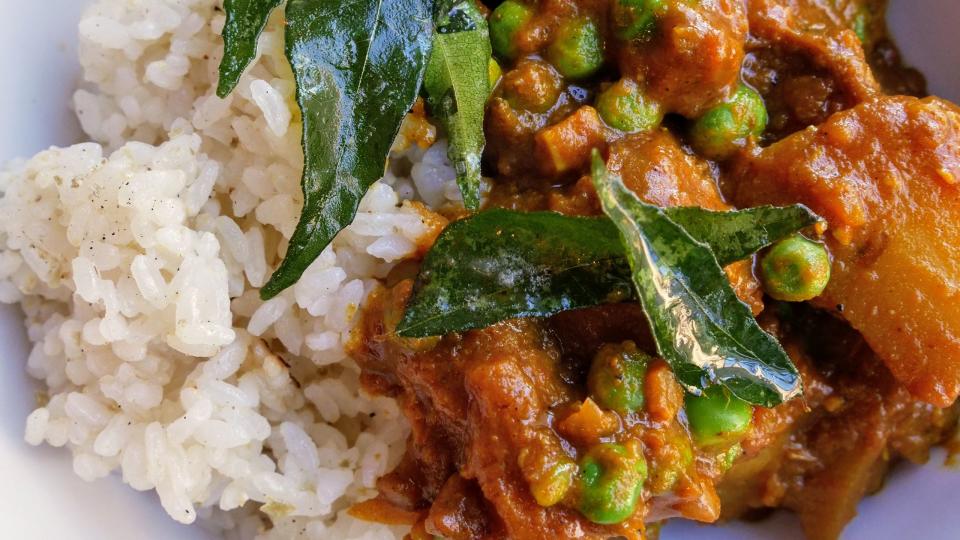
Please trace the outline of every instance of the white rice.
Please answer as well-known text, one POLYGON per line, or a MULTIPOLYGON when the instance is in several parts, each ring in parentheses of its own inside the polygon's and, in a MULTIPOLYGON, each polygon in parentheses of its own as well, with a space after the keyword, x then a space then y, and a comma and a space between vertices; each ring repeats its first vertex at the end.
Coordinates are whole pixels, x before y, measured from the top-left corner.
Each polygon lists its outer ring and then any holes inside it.
POLYGON ((411 179, 388 173, 364 198, 356 221, 312 264, 297 285, 263 303, 257 293, 281 258, 299 215, 302 160, 291 73, 283 54, 282 20, 275 16, 260 40, 260 55, 230 98, 213 96, 225 17, 216 0, 97 0, 79 24, 85 84, 73 101, 83 129, 94 142, 45 151, 0 173, 0 301, 21 303, 33 346, 26 369, 45 385, 47 399, 26 419, 26 441, 70 448, 76 473, 90 481, 117 471, 134 490, 155 490, 169 515, 182 523, 203 521, 235 538, 395 538, 403 530, 354 520, 344 512, 353 503, 373 495, 375 479, 392 468, 403 453, 408 429, 393 400, 365 395, 358 386, 359 368, 344 354, 344 344, 356 320, 358 306, 397 262, 411 256, 427 231, 424 210, 401 200, 418 196, 436 208, 459 200, 442 142, 425 151, 400 136, 393 161, 408 161, 411 179))

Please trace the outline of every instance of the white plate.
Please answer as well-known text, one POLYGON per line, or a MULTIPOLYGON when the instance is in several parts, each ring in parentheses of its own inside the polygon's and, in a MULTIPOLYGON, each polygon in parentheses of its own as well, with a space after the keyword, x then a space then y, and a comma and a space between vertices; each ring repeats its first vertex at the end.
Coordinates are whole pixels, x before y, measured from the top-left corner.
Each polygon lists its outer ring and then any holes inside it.
MULTIPOLYGON (((31 448, 22 441, 24 419, 33 407, 35 387, 22 370, 28 351, 18 310, 3 305, 0 309, 0 497, 0 538, 93 540, 168 539, 189 540, 207 538, 198 528, 179 526, 165 516, 153 494, 137 494, 114 477, 88 484, 74 476, 67 452, 47 447, 31 448)), ((67 105, 78 76, 75 47, 76 25, 84 0, 0 0, 0 142, 0 160, 29 155, 52 144, 68 144, 78 139, 78 128, 67 105)), ((900 467, 880 494, 862 502, 859 515, 843 535, 848 540, 900 540, 917 537, 926 540, 954 540, 960 537, 960 513, 956 509, 956 493, 960 487, 960 472, 942 467, 942 454, 937 454, 926 467, 900 467)), ((960 3, 955 0, 893 0, 890 23, 908 60, 925 71, 933 93, 960 101, 960 49, 956 45, 957 29, 960 25, 960 3)), ((679 523, 668 526, 663 540, 690 539, 702 540, 801 539, 795 518, 780 514, 759 525, 734 524, 721 528, 679 523)))

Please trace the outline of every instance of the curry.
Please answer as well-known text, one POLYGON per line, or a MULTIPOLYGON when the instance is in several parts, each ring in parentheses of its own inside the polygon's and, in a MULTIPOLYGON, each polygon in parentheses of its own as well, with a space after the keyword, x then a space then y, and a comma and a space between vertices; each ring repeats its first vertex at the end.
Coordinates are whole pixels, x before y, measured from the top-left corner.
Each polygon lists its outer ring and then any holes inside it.
POLYGON ((960 311, 956 307, 960 265, 960 108, 937 98, 926 96, 922 76, 902 64, 885 31, 883 0, 508 0, 478 8, 486 18, 495 59, 490 71, 496 86, 486 108, 483 171, 493 180, 486 207, 528 212, 551 211, 570 216, 602 216, 607 208, 590 171, 592 152, 600 151, 608 169, 641 201, 660 208, 695 207, 716 211, 801 203, 823 218, 816 235, 788 235, 757 255, 724 266, 731 288, 766 332, 779 340, 802 379, 803 395, 769 408, 752 403, 720 384, 693 390, 663 356, 649 319, 636 302, 619 301, 431 337, 405 337, 397 328, 416 288, 413 267, 400 267, 368 302, 352 348, 368 391, 397 397, 413 429, 405 460, 378 483, 380 498, 353 509, 358 516, 410 522, 410 539, 649 538, 663 520, 678 517, 709 523, 784 507, 797 512, 809 539, 835 540, 855 513, 858 500, 878 489, 888 468, 901 459, 920 463, 954 428, 960 381, 960 311))

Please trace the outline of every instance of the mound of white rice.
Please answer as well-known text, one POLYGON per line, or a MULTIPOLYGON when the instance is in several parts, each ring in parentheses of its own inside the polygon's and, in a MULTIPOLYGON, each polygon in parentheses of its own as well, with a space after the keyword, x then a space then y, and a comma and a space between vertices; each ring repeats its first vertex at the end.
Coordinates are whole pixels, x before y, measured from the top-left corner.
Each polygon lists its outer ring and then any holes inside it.
POLYGON ((45 385, 47 395, 27 420, 26 440, 70 448, 76 473, 91 481, 117 471, 134 490, 155 490, 168 514, 184 524, 202 518, 238 538, 393 538, 401 531, 352 519, 344 509, 374 494, 375 479, 393 467, 404 451, 407 428, 393 400, 363 395, 358 386, 358 369, 342 350, 363 300, 396 263, 412 254, 438 218, 421 205, 400 201, 416 196, 437 208, 459 198, 443 142, 423 150, 401 136, 395 146, 391 171, 364 198, 358 218, 307 271, 298 284, 266 303, 257 294, 281 258, 299 215, 302 159, 292 77, 283 53, 282 20, 274 17, 260 41, 261 55, 232 96, 222 100, 213 95, 225 16, 218 0, 98 0, 79 24, 86 87, 75 94, 75 107, 85 132, 96 142, 45 151, 0 173, 0 301, 21 303, 33 346, 27 370, 45 385))

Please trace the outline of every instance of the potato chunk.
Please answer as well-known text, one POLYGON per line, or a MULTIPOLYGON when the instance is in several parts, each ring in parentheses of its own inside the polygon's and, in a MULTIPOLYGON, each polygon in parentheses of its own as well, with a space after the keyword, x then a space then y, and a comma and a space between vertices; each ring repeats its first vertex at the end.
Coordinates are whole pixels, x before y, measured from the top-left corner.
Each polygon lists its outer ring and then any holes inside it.
POLYGON ((829 224, 828 243, 833 256, 833 279, 815 304, 837 311, 859 330, 897 378, 917 397, 940 406, 950 405, 960 392, 960 188, 960 108, 937 98, 884 97, 836 114, 818 127, 799 132, 747 158, 738 166, 735 198, 738 205, 804 203, 826 218, 829 224))

